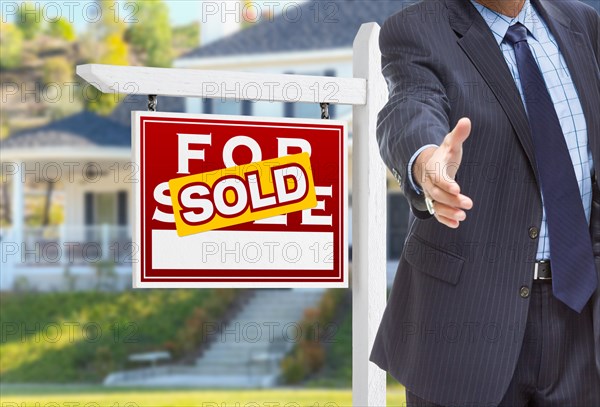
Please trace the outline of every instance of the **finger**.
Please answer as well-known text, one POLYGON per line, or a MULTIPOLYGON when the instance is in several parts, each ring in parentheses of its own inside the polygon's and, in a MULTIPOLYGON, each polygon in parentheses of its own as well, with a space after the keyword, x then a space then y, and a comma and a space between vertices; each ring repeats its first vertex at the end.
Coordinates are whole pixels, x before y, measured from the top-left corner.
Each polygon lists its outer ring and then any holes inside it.
POLYGON ((459 185, 446 174, 445 172, 437 171, 436 172, 428 171, 426 175, 427 180, 434 186, 450 194, 455 195, 459 195, 461 190, 459 185))
POLYGON ((470 119, 466 118, 461 118, 457 123, 454 129, 445 137, 444 142, 451 150, 460 148, 464 142, 469 136, 471 131, 471 123, 470 119))
POLYGON ((457 221, 452 219, 447 218, 444 216, 437 213, 434 215, 438 222, 439 222, 453 229, 457 229, 460 224, 461 223, 457 221))
POLYGON ((451 206, 435 201, 434 206, 435 213, 448 219, 455 221, 464 221, 466 218, 466 213, 462 210, 458 208, 451 206))
POLYGON ((425 189, 426 194, 432 199, 440 204, 444 204, 451 207, 463 209, 468 210, 472 208, 473 204, 472 200, 468 197, 462 194, 457 194, 451 193, 441 188, 437 185, 427 185, 425 189))

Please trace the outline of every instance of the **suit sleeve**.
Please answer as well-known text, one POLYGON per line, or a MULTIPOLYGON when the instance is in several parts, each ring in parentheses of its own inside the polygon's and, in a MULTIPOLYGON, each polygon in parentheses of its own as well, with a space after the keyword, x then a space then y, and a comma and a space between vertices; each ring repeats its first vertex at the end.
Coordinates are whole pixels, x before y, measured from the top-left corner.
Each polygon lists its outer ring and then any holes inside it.
MULTIPOLYGON (((596 176, 594 176, 592 186, 592 206, 590 224, 592 239, 593 249, 595 257, 600 261, 600 189, 598 185, 598 180, 596 176)), ((594 50, 598 64, 600 68, 600 15, 595 13, 594 23, 593 27, 595 27, 595 39, 594 50)), ((594 167, 596 168, 595 173, 598 173, 598 170, 600 163, 594 163, 594 167)))
POLYGON ((600 15, 595 10, 591 10, 590 13, 591 14, 590 19, 590 27, 591 31, 590 38, 592 42, 593 51, 595 55, 598 67, 600 67, 600 15))
POLYGON ((600 15, 597 14, 596 17, 596 56, 599 68, 600 66, 600 15))
POLYGON ((434 56, 440 53, 433 49, 438 31, 434 28, 419 26, 417 18, 409 18, 401 13, 387 20, 381 31, 379 43, 382 56, 382 72, 386 80, 389 92, 389 99, 379 114, 376 133, 382 159, 398 180, 415 216, 424 219, 431 216, 427 211, 423 194, 419 194, 411 187, 408 176, 408 164, 415 151, 428 144, 440 145, 449 130, 449 114, 450 108, 445 89, 436 70, 434 56))

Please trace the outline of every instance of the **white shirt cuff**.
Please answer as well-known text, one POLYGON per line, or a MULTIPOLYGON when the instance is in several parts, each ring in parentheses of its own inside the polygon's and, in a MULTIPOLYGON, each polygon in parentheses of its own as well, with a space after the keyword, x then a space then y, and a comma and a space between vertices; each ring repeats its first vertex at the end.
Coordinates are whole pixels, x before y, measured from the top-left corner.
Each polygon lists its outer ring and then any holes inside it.
POLYGON ((421 194, 423 190, 419 187, 418 187, 414 180, 412 170, 413 164, 414 162, 421 152, 430 147, 435 147, 437 148, 438 146, 434 144, 429 144, 422 147, 415 152, 411 158, 408 164, 408 168, 407 177, 409 181, 410 185, 417 194, 421 194))

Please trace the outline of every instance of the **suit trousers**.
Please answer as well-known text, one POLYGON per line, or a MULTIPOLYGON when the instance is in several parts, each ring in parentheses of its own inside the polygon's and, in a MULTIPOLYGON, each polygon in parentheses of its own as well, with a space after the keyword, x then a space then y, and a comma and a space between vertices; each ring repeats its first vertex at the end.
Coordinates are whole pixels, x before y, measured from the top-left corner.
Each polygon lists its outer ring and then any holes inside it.
MULTIPOLYGON (((591 306, 589 302, 579 315, 553 296, 551 281, 535 280, 531 289, 529 311, 523 342, 515 371, 506 393, 498 406, 505 407, 600 407, 600 375, 595 365, 595 356, 591 306)), ((438 406, 412 393, 406 389, 407 407, 434 407, 438 406)), ((481 407, 471 405, 467 407, 481 407)))

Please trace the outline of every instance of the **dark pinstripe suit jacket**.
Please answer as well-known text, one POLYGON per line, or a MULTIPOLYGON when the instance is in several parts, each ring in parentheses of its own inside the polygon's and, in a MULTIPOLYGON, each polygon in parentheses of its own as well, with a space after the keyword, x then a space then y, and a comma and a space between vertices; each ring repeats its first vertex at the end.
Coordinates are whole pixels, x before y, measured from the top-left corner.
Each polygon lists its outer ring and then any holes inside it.
MULTIPOLYGON (((541 226, 542 208, 532 142, 526 114, 512 76, 488 26, 468 0, 426 0, 396 13, 385 22, 380 35, 383 72, 390 91, 389 100, 379 114, 377 137, 384 162, 396 174, 411 205, 411 219, 404 250, 370 358, 415 393, 436 403, 447 405, 465 404, 488 405, 500 402, 508 386, 520 352, 527 316, 529 299, 521 295, 523 287, 531 287, 538 240, 530 237, 529 228, 541 226), (414 152, 426 143, 438 144, 462 116, 472 120, 472 132, 464 147, 463 162, 456 177, 462 191, 473 199, 474 207, 457 231, 441 225, 426 212, 423 197, 414 193, 406 179, 407 163, 414 152)), ((600 21, 595 9, 575 0, 531 0, 557 40, 574 80, 583 107, 596 173, 600 168, 600 21)), ((597 267, 600 271, 600 191, 595 183, 591 226, 597 267)), ((600 300, 597 292, 592 299, 596 363, 600 372, 600 300)))

